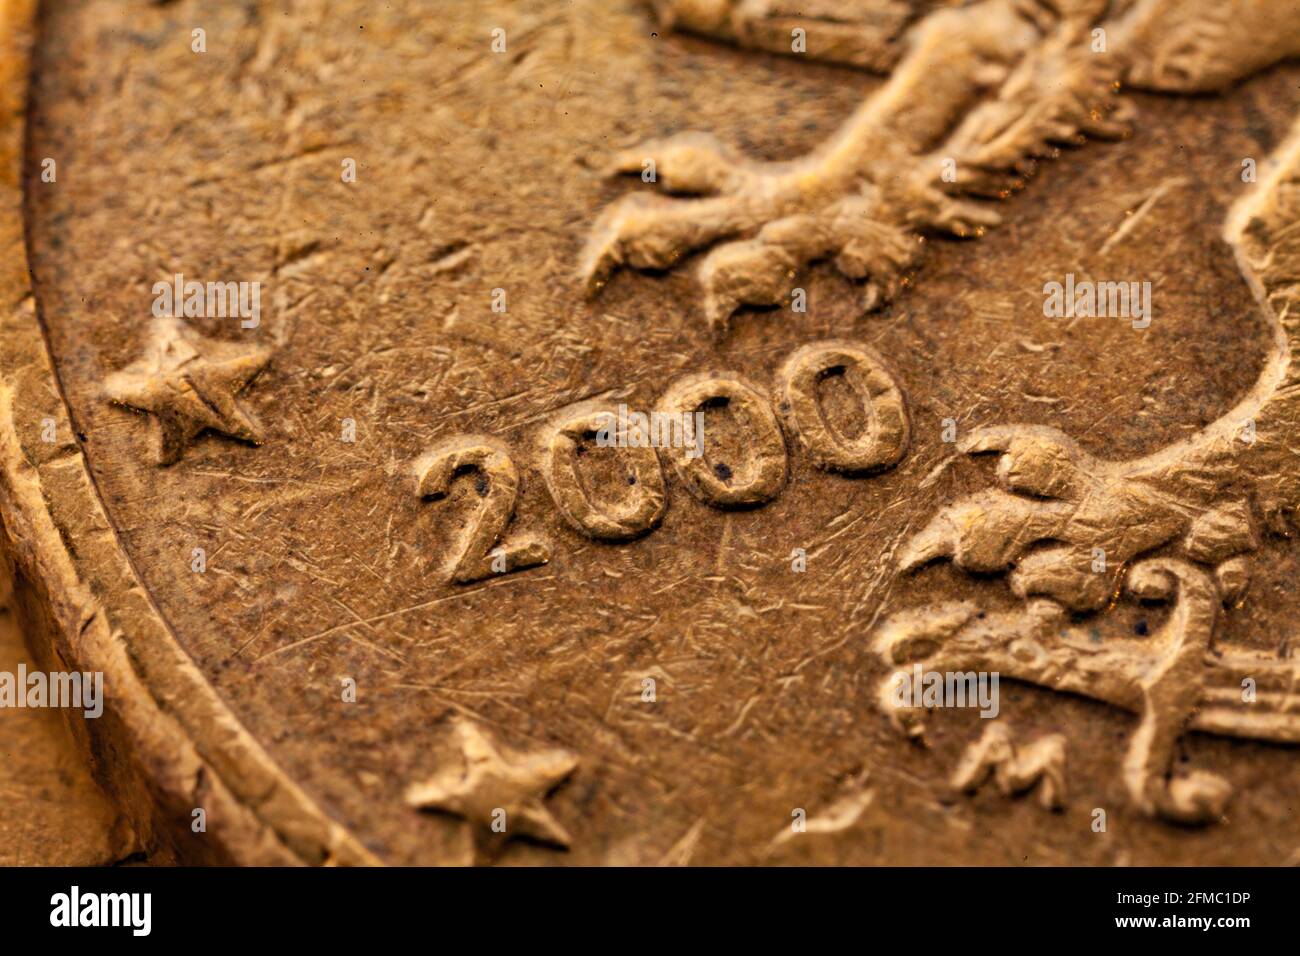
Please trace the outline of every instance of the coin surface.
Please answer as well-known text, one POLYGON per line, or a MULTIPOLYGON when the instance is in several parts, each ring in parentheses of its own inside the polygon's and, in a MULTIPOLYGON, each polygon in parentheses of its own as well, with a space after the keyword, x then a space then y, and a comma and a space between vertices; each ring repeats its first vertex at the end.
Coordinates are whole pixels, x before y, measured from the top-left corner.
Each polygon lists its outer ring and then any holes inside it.
POLYGON ((791 5, 720 0, 197 4, 53 0, 4 5, 3 205, 0 508, 23 616, 45 664, 105 673, 106 714, 84 723, 92 765, 158 855, 196 861, 437 864, 1281 864, 1300 852, 1294 519, 1300 496, 1295 318, 1300 270, 1300 7, 1262 0, 1002 0, 791 5))

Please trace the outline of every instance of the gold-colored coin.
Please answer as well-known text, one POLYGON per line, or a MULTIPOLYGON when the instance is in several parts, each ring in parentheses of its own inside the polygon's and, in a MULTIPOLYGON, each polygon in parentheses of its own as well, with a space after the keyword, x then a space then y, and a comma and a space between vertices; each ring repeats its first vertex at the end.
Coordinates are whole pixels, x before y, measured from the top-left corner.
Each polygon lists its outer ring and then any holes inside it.
POLYGON ((43 667, 105 675, 104 716, 81 719, 93 768, 116 795, 148 853, 195 861, 438 864, 1280 864, 1300 852, 1294 521, 1300 500, 1300 119, 1300 6, 1278 0, 875 0, 797 5, 719 0, 196 4, 49 0, 4 4, 0 189, 0 513, 21 615, 43 667))

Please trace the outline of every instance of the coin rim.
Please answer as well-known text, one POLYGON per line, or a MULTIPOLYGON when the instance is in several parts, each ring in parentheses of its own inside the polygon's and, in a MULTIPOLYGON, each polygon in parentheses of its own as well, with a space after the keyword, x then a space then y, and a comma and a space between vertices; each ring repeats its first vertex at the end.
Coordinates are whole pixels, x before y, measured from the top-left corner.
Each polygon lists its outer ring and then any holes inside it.
POLYGON ((174 856, 178 861, 255 865, 380 863, 358 838, 323 811, 266 753, 206 680, 150 599, 109 520, 80 444, 48 348, 26 252, 23 178, 33 49, 43 31, 38 0, 0 2, 0 91, 0 168, 0 298, 18 305, 0 318, 0 335, 7 345, 0 353, 0 561, 13 562, 15 602, 33 654, 45 668, 103 672, 107 689, 105 714, 95 721, 69 710, 73 732, 100 782, 117 798, 146 851, 174 856), (50 444, 23 440, 19 423, 37 422, 53 416, 60 441, 50 444), (205 810, 205 833, 193 833, 194 810, 205 810))

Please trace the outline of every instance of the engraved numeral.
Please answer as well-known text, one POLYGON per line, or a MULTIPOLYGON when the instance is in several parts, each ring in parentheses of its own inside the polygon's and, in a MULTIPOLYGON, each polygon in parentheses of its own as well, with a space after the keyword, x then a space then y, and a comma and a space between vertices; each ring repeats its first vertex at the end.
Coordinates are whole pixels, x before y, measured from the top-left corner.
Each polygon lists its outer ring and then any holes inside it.
POLYGON ((782 410, 793 433, 797 435, 818 467, 852 474, 887 469, 900 461, 910 443, 910 428, 903 396, 895 381, 875 355, 859 345, 842 342, 826 342, 804 346, 791 355, 778 372, 777 381, 782 410), (867 418, 866 427, 854 438, 846 437, 825 419, 818 395, 818 385, 831 375, 841 375, 858 397, 867 418))
POLYGON ((752 507, 774 499, 784 487, 787 474, 787 453, 782 433, 768 400, 753 388, 728 374, 689 376, 673 384, 659 401, 660 411, 674 418, 691 417, 708 405, 725 404, 750 432, 750 439, 746 444, 750 459, 742 465, 712 460, 700 453, 707 447, 705 436, 697 429, 694 448, 681 442, 664 443, 666 452, 686 485, 707 504, 720 508, 752 507))
POLYGON ((454 480, 459 477, 471 478, 481 505, 461 536, 450 576, 453 583, 470 583, 498 574, 534 567, 549 561, 549 550, 544 542, 529 537, 499 544, 513 516, 519 485, 518 473, 504 446, 494 439, 484 436, 471 435, 454 438, 430 451, 417 465, 417 493, 424 498, 442 499, 447 496, 454 480))
POLYGON ((666 490, 661 466, 653 448, 629 446, 624 433, 617 452, 626 464, 629 486, 635 489, 633 502, 615 506, 595 502, 583 485, 578 472, 579 444, 592 438, 618 416, 614 411, 585 403, 569 410, 544 437, 545 473, 546 483, 560 512, 579 531, 597 540, 623 541, 635 538, 654 528, 663 516, 666 506, 666 490))
MULTIPOLYGON (((787 484, 789 461, 786 439, 771 403, 764 393, 730 372, 689 375, 674 382, 660 399, 653 415, 628 415, 593 400, 567 408, 541 436, 542 470, 550 494, 563 519, 590 539, 627 542, 656 528, 667 509, 665 475, 656 448, 662 448, 686 486, 707 505, 721 509, 755 507, 775 499, 787 484), (611 500, 598 500, 589 475, 584 481, 582 461, 591 443, 613 447, 629 490, 611 500), (741 461, 726 461, 715 440, 712 448, 700 425, 706 408, 724 404, 743 435, 741 461)), ((832 341, 805 346, 791 355, 778 372, 775 389, 790 432, 807 448, 816 466, 855 475, 895 466, 909 447, 910 429, 903 394, 878 357, 861 345, 832 341), (852 389, 867 421, 860 434, 848 437, 827 420, 819 394, 821 382, 837 374, 852 389)), ((545 542, 531 537, 502 541, 514 513, 520 476, 505 446, 496 439, 472 434, 449 440, 426 454, 417 465, 417 493, 426 498, 446 498, 457 477, 471 478, 482 504, 464 528, 449 569, 450 581, 463 584, 548 562, 550 553, 545 542)))

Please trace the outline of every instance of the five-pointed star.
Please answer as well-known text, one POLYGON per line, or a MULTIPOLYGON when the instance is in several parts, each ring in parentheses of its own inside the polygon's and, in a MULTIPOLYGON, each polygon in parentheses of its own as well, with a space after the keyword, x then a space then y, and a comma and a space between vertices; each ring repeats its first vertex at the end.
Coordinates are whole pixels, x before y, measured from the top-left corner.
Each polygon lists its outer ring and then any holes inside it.
POLYGON ((266 366, 271 354, 263 348, 250 350, 233 344, 186 335, 180 319, 157 319, 145 357, 108 377, 104 390, 111 401, 153 414, 157 423, 159 464, 174 463, 198 434, 209 429, 252 443, 261 443, 261 433, 255 421, 235 402, 235 396, 266 366))
POLYGON ((461 760, 440 770, 426 782, 410 786, 406 792, 406 802, 415 808, 436 810, 462 817, 478 830, 479 835, 491 837, 495 811, 504 809, 506 828, 503 837, 523 836, 554 845, 568 848, 570 836, 543 805, 543 798, 572 773, 577 764, 577 757, 566 750, 554 749, 522 753, 499 747, 471 722, 458 718, 453 725, 453 739, 461 760))

